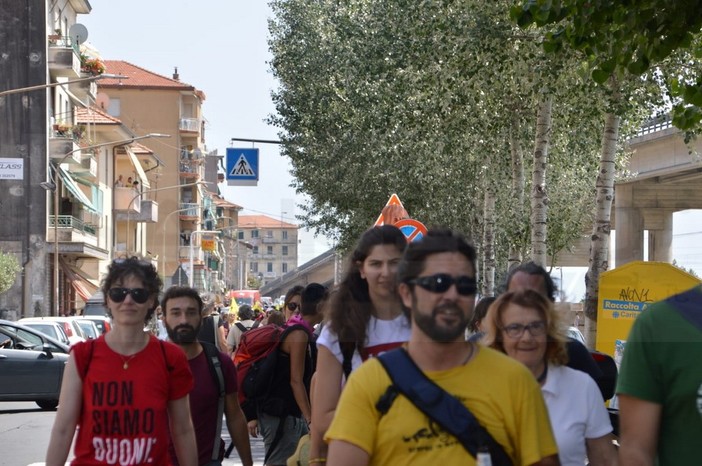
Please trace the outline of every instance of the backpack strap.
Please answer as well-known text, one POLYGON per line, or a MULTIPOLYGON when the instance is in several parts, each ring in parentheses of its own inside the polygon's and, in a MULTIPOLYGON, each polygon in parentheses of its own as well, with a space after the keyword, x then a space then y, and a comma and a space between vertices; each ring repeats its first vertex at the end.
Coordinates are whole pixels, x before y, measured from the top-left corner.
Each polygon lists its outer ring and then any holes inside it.
POLYGON ((221 430, 225 399, 226 394, 225 389, 225 384, 221 364, 219 357, 219 352, 216 347, 208 342, 200 342, 202 346, 212 375, 218 387, 219 396, 216 426, 211 460, 218 461, 221 441, 221 430))
POLYGON ((492 459, 492 464, 496 466, 511 466, 513 463, 503 448, 478 421, 472 413, 463 403, 430 380, 414 362, 403 348, 397 348, 381 354, 378 358, 390 377, 393 383, 378 401, 376 407, 383 415, 387 412, 399 392, 409 400, 421 411, 447 431, 458 439, 471 456, 478 459, 478 454, 484 454, 486 446, 492 459))
POLYGON ((235 324, 236 327, 243 333, 245 333, 249 329, 244 326, 240 321, 237 321, 235 324))

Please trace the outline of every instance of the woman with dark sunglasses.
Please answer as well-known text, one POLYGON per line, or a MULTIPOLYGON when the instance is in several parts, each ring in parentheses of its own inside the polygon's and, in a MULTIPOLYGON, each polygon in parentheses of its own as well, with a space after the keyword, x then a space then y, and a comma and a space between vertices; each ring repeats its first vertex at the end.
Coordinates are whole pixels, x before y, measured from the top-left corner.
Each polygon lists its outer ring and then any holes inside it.
POLYGON ((193 379, 182 349, 143 331, 157 307, 161 281, 153 264, 134 258, 113 261, 102 284, 105 303, 112 321, 112 330, 96 339, 74 345, 64 372, 58 410, 51 435, 46 464, 56 466, 65 464, 74 435, 78 431, 72 464, 169 464, 168 451, 169 440, 174 443, 180 466, 197 465, 197 449, 187 396, 193 386, 193 379))
POLYGON ((528 290, 504 293, 491 305, 483 322, 486 333, 483 343, 523 363, 533 374, 541 386, 558 449, 559 460, 562 466, 584 465, 586 456, 590 465, 601 465, 612 466, 617 464, 617 453, 613 444, 612 426, 600 391, 593 379, 586 373, 567 367, 566 336, 561 332, 556 312, 551 302, 539 292, 528 290))
POLYGON ((301 300, 301 294, 305 287, 298 285, 289 289, 285 296, 282 310, 285 316, 286 322, 295 315, 299 314, 300 310, 301 300))
POLYGON ((396 289, 396 269, 406 245, 406 238, 398 228, 389 224, 369 229, 362 235, 348 261, 348 267, 344 277, 331 297, 326 313, 327 321, 317 341, 318 353, 316 370, 312 396, 312 414, 310 458, 318 460, 309 464, 322 463, 326 456, 327 446, 322 439, 332 420, 345 378, 365 360, 400 345, 408 340, 410 335, 410 324, 403 312, 396 289))

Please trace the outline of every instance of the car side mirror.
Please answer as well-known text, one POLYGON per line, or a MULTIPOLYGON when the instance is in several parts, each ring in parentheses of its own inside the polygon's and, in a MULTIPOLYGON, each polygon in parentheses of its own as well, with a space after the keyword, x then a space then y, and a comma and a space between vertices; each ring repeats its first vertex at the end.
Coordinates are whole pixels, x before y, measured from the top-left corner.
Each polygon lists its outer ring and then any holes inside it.
POLYGON ((51 346, 47 343, 43 343, 42 346, 42 350, 46 355, 48 359, 52 359, 53 358, 53 354, 51 348, 51 346))

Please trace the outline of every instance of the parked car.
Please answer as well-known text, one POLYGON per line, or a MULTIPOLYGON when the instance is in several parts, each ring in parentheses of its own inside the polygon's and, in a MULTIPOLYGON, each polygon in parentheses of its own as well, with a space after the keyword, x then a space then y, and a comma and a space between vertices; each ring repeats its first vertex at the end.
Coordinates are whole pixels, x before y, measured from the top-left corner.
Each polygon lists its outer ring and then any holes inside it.
POLYGON ((97 327, 93 320, 85 318, 76 317, 75 321, 76 320, 83 331, 83 332, 88 339, 97 339, 101 334, 100 330, 97 327))
POLYGON ((69 346, 71 343, 65 331, 62 323, 47 320, 42 322, 24 321, 21 324, 39 331, 69 346))
POLYGON ((94 323, 98 330, 100 334, 104 334, 108 332, 111 328, 111 320, 109 317, 100 315, 82 315, 81 318, 90 320, 94 323))
POLYGON ((567 335, 568 337, 578 341, 583 344, 587 346, 586 343, 584 336, 580 330, 576 327, 572 326, 567 329, 567 335))
POLYGON ((76 317, 57 317, 51 316, 49 317, 36 317, 20 319, 18 322, 23 324, 27 322, 43 322, 48 321, 59 322, 62 326, 71 344, 78 342, 85 341, 88 339, 75 318, 76 317))
POLYGON ((0 320, 0 401, 35 401, 40 408, 51 411, 57 407, 64 368, 68 358, 68 346, 38 331, 10 321, 0 320))

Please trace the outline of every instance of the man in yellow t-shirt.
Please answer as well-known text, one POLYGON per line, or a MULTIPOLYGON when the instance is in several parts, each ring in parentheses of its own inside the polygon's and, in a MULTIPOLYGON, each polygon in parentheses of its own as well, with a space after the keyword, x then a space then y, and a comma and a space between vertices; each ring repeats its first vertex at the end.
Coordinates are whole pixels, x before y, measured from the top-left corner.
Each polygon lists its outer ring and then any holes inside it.
MULTIPOLYGON (((531 373, 518 363, 490 349, 465 341, 464 330, 472 314, 476 291, 475 268, 475 251, 462 236, 448 230, 430 230, 421 240, 410 243, 398 267, 398 288, 404 311, 410 314, 412 322, 411 336, 406 348, 409 356, 428 378, 464 403, 496 441, 501 444, 516 466, 558 466, 557 449, 540 389, 531 373)), ((437 425, 402 395, 397 396, 387 413, 382 415, 375 406, 392 382, 379 361, 370 360, 353 373, 343 391, 332 423, 324 438, 330 444, 328 463, 337 466, 378 465, 476 465, 475 459, 456 438, 437 425)))

